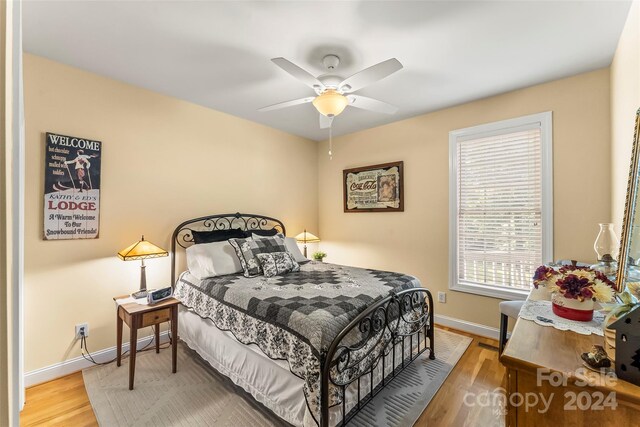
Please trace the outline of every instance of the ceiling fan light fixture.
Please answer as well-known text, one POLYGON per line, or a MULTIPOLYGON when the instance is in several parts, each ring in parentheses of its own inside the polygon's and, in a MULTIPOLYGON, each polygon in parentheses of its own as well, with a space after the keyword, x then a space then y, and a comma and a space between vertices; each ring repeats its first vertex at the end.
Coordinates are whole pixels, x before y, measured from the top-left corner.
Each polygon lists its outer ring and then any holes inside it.
POLYGON ((318 112, 328 117, 334 117, 340 114, 349 103, 348 99, 343 95, 334 90, 329 89, 314 99, 312 103, 318 112))

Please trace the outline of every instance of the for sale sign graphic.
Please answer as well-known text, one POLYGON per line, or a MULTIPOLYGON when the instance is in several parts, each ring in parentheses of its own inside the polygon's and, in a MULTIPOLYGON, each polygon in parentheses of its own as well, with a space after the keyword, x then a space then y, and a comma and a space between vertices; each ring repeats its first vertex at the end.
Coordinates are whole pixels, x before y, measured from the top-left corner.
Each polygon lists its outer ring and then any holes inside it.
POLYGON ((46 133, 45 178, 44 213, 44 240, 83 239, 93 239, 99 237, 100 186, 100 175, 102 142, 93 140, 50 133, 46 133))

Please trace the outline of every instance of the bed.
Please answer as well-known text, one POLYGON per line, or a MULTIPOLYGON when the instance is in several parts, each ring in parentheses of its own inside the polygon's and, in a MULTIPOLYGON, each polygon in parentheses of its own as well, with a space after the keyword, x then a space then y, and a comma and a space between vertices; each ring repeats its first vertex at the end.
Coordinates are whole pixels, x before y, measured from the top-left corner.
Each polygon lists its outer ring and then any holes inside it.
POLYGON ((431 293, 414 277, 403 274, 310 261, 301 265, 298 271, 268 278, 261 276, 251 277, 235 274, 199 279, 188 271, 177 274, 181 252, 194 243, 193 231, 242 229, 248 231, 275 229, 285 235, 285 226, 280 220, 260 215, 235 213, 210 215, 185 221, 174 230, 171 247, 172 279, 175 295, 182 303, 179 334, 181 339, 204 359, 284 420, 293 425, 331 427, 345 425, 409 364, 425 351, 434 360, 433 301, 431 293))

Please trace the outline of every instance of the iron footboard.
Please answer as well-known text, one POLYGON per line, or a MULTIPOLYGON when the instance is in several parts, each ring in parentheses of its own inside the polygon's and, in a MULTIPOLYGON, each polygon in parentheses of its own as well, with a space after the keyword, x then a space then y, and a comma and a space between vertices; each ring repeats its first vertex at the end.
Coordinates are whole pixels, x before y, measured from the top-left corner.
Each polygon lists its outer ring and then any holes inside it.
POLYGON ((345 327, 333 341, 321 358, 321 412, 320 427, 329 427, 330 419, 330 407, 342 404, 342 416, 335 425, 343 426, 350 420, 402 371, 421 354, 428 350, 430 359, 434 359, 433 300, 430 291, 424 288, 413 288, 398 292, 379 301, 369 307, 345 327), (347 390, 357 388, 357 402, 351 409, 347 408, 347 390), (374 371, 383 372, 375 385, 374 371), (362 390, 362 382, 368 382, 369 386, 362 390), (334 402, 329 398, 334 395, 334 402))

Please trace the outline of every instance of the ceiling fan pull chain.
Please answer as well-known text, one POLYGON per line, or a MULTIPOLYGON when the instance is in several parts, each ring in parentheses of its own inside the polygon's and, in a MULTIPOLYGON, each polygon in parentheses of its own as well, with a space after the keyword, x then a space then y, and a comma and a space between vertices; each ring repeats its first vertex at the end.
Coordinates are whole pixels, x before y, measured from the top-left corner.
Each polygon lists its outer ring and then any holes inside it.
POLYGON ((329 149, 328 154, 331 161, 332 159, 332 121, 329 127, 330 140, 329 143, 329 149))

